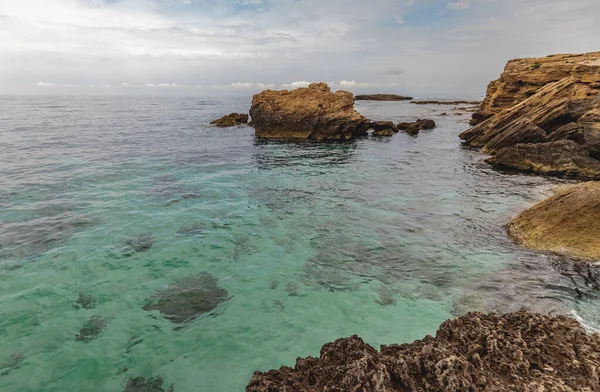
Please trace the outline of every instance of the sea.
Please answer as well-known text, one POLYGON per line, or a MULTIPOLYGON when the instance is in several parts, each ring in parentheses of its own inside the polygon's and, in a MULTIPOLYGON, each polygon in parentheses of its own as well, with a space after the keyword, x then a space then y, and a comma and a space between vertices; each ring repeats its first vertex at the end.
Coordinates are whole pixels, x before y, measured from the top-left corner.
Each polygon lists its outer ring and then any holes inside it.
POLYGON ((461 144, 458 134, 469 128, 470 109, 460 105, 415 105, 408 102, 357 102, 357 110, 371 119, 401 121, 432 118, 438 126, 415 137, 400 133, 388 138, 367 137, 347 143, 276 142, 255 139, 252 127, 214 128, 208 122, 231 112, 247 112, 251 97, 128 97, 2 96, 0 104, 0 392, 122 391, 133 377, 160 377, 177 392, 242 392, 254 372, 294 365, 296 357, 318 356, 321 345, 356 333, 372 346, 409 342, 434 334, 441 323, 471 311, 498 312, 525 310, 576 317, 592 332, 600 325, 598 267, 518 247, 507 237, 506 224, 521 211, 548 196, 568 181, 495 170, 484 162, 486 155, 461 144), (181 290, 170 314, 148 308, 172 288, 181 290), (204 300, 187 291, 190 282, 198 282, 204 300), (186 314, 187 301, 203 308, 198 315, 186 314), (187 318, 172 318, 174 312, 187 318))

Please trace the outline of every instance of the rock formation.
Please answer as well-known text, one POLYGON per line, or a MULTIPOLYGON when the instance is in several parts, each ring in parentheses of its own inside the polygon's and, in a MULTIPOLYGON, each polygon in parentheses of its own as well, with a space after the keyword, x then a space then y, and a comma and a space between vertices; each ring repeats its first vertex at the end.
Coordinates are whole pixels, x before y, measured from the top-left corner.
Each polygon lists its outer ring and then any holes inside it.
POLYGON ((534 95, 543 87, 571 76, 584 82, 594 83, 596 88, 600 88, 597 77, 592 76, 600 65, 600 52, 583 54, 566 54, 552 55, 541 58, 526 58, 509 61, 499 79, 491 82, 488 87, 486 96, 478 112, 473 115, 473 126, 482 121, 525 100, 534 95))
POLYGON ((489 161, 517 169, 547 173, 596 178, 594 159, 600 158, 600 52, 585 55, 573 56, 560 55, 539 59, 524 59, 510 61, 500 79, 491 84, 481 110, 475 115, 488 118, 461 134, 461 138, 469 145, 483 148, 483 151, 496 156, 489 161), (547 146, 531 146, 541 143, 553 143, 547 146), (541 157, 545 152, 552 153, 551 157, 541 157), (561 141, 571 141, 572 143, 554 144, 561 141), (561 157, 561 150, 567 155, 561 157), (519 158, 518 153, 526 154, 519 158), (531 155, 538 155, 533 160, 531 155))
POLYGON ((249 114, 232 113, 221 118, 216 120, 214 120, 209 124, 214 125, 217 127, 231 127, 242 124, 247 124, 249 119, 249 114))
POLYGON ((518 242, 529 248, 549 251, 577 258, 600 258, 600 182, 589 182, 566 187, 558 191, 556 195, 544 201, 525 211, 513 220, 509 226, 509 234, 518 242))
POLYGON ((383 346, 379 352, 355 336, 327 344, 321 349, 320 358, 299 358, 294 368, 284 367, 264 373, 256 372, 246 388, 247 392, 285 391, 290 392, 331 392, 354 391, 386 392, 401 391, 443 392, 482 391, 600 391, 600 334, 588 335, 577 321, 563 316, 555 317, 522 312, 503 315, 471 313, 458 319, 443 322, 434 338, 430 336, 410 344, 383 346))
POLYGON ((422 130, 428 130, 433 129, 437 126, 433 120, 425 119, 419 119, 414 122, 402 122, 396 125, 399 130, 402 130, 411 135, 416 135, 422 130))
POLYGON ((412 100, 413 98, 414 97, 409 97, 393 94, 372 94, 370 95, 358 95, 354 98, 357 100, 383 101, 399 101, 412 100))
POLYGON ((354 110, 354 97, 352 93, 344 91, 331 92, 329 87, 324 83, 315 83, 306 88, 301 88, 289 91, 279 91, 267 90, 257 94, 253 98, 250 113, 257 137, 273 139, 298 139, 324 141, 331 140, 349 140, 366 134, 370 124, 369 120, 354 110))
POLYGON ((371 121, 370 126, 369 126, 373 131, 372 135, 377 136, 393 136, 394 134, 399 132, 399 130, 396 126, 392 121, 371 121))

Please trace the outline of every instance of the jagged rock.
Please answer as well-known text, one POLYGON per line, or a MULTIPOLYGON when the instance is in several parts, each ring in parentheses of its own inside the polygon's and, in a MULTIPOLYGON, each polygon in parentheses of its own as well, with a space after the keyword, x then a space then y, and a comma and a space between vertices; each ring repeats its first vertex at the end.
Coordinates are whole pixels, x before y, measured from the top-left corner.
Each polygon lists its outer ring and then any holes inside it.
POLYGON ((585 149, 590 152, 591 156, 597 159, 600 159, 600 103, 597 107, 585 113, 578 119, 577 123, 583 135, 583 144, 585 149))
POLYGON ((81 341, 85 343, 88 343, 97 338, 101 331, 104 330, 107 325, 106 321, 103 317, 95 316, 90 318, 86 324, 81 328, 79 334, 76 335, 76 341, 81 341))
POLYGON ((429 119, 419 119, 414 122, 402 122, 397 124, 397 128, 411 135, 416 135, 422 130, 428 130, 433 129, 437 126, 434 121, 429 119))
POLYGON ((586 54, 567 54, 553 55, 541 58, 528 58, 511 60, 506 66, 500 78, 490 83, 488 87, 486 96, 478 112, 473 115, 472 125, 475 125, 497 114, 522 102, 538 92, 542 88, 547 85, 572 76, 593 88, 600 82, 598 78, 598 70, 600 66, 600 51, 586 54))
POLYGON ((572 140, 576 142, 581 145, 585 143, 585 139, 581 129, 577 123, 572 122, 548 134, 547 139, 548 142, 551 142, 563 140, 572 140))
MULTIPOLYGON (((156 377, 147 379, 147 380, 143 377, 130 378, 127 383, 124 392, 165 392, 163 388, 163 381, 162 377, 158 376, 156 377)), ((175 392, 172 383, 166 392, 175 392)))
POLYGON ((399 101, 412 100, 413 98, 414 97, 409 97, 393 94, 373 94, 369 95, 357 95, 354 100, 360 100, 381 101, 399 101))
POLYGON ((546 141, 546 132, 526 118, 524 118, 515 122, 503 132, 499 134, 491 140, 483 147, 483 151, 489 153, 503 148, 512 146, 521 143, 540 143, 546 141))
POLYGON ((519 144, 499 150, 494 156, 485 161, 493 165, 542 174, 553 175, 560 175, 574 177, 593 179, 600 179, 600 161, 594 159, 590 157, 588 152, 581 146, 572 140, 562 140, 557 142, 533 144, 519 144))
POLYGON ((552 197, 523 212, 511 222, 508 229, 510 236, 519 243, 529 248, 549 251, 573 257, 587 259, 591 258, 600 259, 600 182, 589 182, 570 186, 561 189, 552 197))
POLYGON ((555 317, 524 312, 503 315, 472 313, 457 319, 443 322, 434 338, 430 336, 410 344, 383 346, 379 352, 355 336, 327 344, 321 349, 320 358, 298 358, 294 368, 286 367, 264 373, 256 372, 246 388, 246 392, 326 392, 360 391, 379 392, 408 391, 435 392, 490 391, 585 391, 590 392, 600 390, 600 334, 589 335, 577 321, 563 316, 555 317))
POLYGON ((392 121, 372 121, 370 124, 370 128, 373 129, 372 135, 377 136, 393 136, 394 134, 399 132, 399 130, 392 121))
POLYGON ((279 91, 267 90, 254 96, 250 113, 257 137, 261 138, 282 139, 299 139, 323 141, 332 140, 349 140, 366 134, 369 127, 369 120, 354 110, 354 97, 352 93, 344 91, 331 92, 328 86, 324 83, 313 83, 307 88, 301 88, 289 91, 279 91))
POLYGON ((219 127, 231 127, 242 124, 247 124, 249 119, 249 114, 232 113, 223 117, 213 121, 209 124, 219 127))
POLYGON ((228 291, 217 286, 217 280, 211 275, 207 273, 202 273, 197 276, 183 278, 179 281, 170 285, 164 290, 156 294, 149 298, 149 302, 142 308, 147 311, 157 310, 173 323, 184 323, 214 309, 221 303, 228 299, 228 291))

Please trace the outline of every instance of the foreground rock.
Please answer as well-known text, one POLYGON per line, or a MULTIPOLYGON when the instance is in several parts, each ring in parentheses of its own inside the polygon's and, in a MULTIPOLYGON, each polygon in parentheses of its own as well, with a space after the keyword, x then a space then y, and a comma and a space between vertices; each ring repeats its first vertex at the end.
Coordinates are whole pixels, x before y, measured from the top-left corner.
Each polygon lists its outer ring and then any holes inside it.
POLYGON ((221 118, 216 120, 214 120, 209 124, 214 125, 217 127, 231 127, 243 124, 247 124, 249 120, 249 114, 232 113, 221 118))
POLYGON ((413 98, 414 97, 409 97, 393 94, 373 94, 369 95, 357 95, 354 100, 360 100, 381 101, 399 101, 412 100, 413 98))
POLYGON ((597 79, 592 76, 600 65, 600 51, 586 54, 567 54, 553 55, 541 58, 532 58, 516 59, 508 62, 500 78, 490 83, 488 87, 486 96, 478 112, 474 113, 472 124, 475 125, 525 100, 534 95, 542 88, 547 85, 572 76, 584 82, 597 83, 597 79))
POLYGON ((443 323, 434 338, 429 336, 411 344, 382 346, 380 353, 355 336, 324 345, 319 358, 298 358, 295 368, 284 367, 265 373, 257 372, 246 388, 246 392, 284 391, 288 392, 347 391, 371 391, 375 392, 408 391, 454 392, 473 391, 600 391, 599 369, 600 359, 600 334, 589 335, 575 320, 564 317, 555 317, 519 312, 503 316, 474 313, 443 323))
POLYGON ((561 190, 554 196, 525 211, 512 221, 508 230, 510 235, 519 243, 527 247, 539 250, 550 251, 572 257, 586 259, 600 259, 600 182, 589 182, 567 187, 561 190))
POLYGON ((490 106, 495 112, 500 105, 503 109, 460 135, 463 140, 471 146, 483 148, 483 151, 493 155, 503 155, 490 160, 500 164, 522 170, 596 178, 595 174, 590 175, 589 168, 595 166, 589 159, 600 159, 600 53, 585 55, 585 61, 578 57, 560 57, 567 61, 578 59, 579 63, 569 65, 567 72, 563 62, 557 63, 539 59, 542 65, 536 68, 533 64, 538 64, 535 59, 515 60, 510 62, 500 81, 513 87, 514 99, 498 100, 497 94, 504 95, 492 88, 482 107, 494 101, 496 106, 490 106), (517 91, 517 87, 524 83, 521 79, 543 84, 531 88, 527 94, 517 91), (516 146, 562 142, 569 141, 580 146, 581 150, 566 144, 532 147, 516 146), (532 154, 539 155, 547 152, 552 154, 547 157, 536 157, 532 166, 532 154), (522 81, 514 85, 505 80, 522 81), (507 108, 508 102, 517 103, 513 106, 507 108), (524 74, 516 77, 518 69, 524 74), (508 155, 506 149, 513 147, 508 155), (525 69, 522 64, 530 64, 525 69), (566 161, 568 169, 564 170, 566 161), (562 76, 566 77, 554 81, 562 76), (541 165, 544 169, 538 170, 541 165), (519 157, 519 153, 525 154, 519 157))
POLYGON ((349 140, 366 134, 370 124, 369 120, 354 110, 354 97, 352 93, 344 91, 331 92, 329 87, 324 83, 315 83, 306 88, 301 88, 289 91, 279 91, 267 90, 254 96, 250 113, 257 137, 272 139, 297 139, 322 141, 335 140, 349 140))
POLYGON ((425 119, 419 119, 414 122, 402 122, 396 125, 399 130, 402 130, 411 135, 416 135, 422 130, 428 130, 433 129, 437 126, 433 120, 425 119))
POLYGON ((179 281, 169 286, 164 290, 149 298, 149 303, 142 308, 147 311, 157 310, 173 323, 181 323, 192 320, 202 314, 210 311, 214 309, 221 303, 228 299, 228 291, 217 286, 217 280, 208 273, 202 273, 197 276, 183 278, 179 281))

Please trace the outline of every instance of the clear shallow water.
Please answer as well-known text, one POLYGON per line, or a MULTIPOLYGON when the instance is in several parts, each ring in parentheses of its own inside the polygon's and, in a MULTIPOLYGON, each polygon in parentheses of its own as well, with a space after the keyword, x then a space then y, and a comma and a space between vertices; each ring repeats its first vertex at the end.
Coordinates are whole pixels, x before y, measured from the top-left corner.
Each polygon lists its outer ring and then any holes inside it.
POLYGON ((355 333, 373 345, 411 341, 434 333, 441 322, 470 310, 511 311, 522 308, 577 316, 593 328, 599 322, 596 269, 517 248, 507 238, 504 228, 510 217, 549 194, 561 181, 494 171, 485 164, 481 153, 461 147, 457 134, 467 128, 467 114, 454 117, 452 107, 420 106, 403 103, 358 103, 358 109, 369 118, 400 121, 423 117, 434 118, 439 127, 414 138, 400 133, 390 139, 367 138, 350 144, 261 143, 254 139, 252 128, 214 129, 205 124, 228 112, 248 110, 249 99, 62 97, 0 97, 0 361, 0 391, 122 391, 129 376, 161 376, 178 391, 242 391, 254 371, 294 364, 296 356, 317 355, 322 344, 355 333), (211 311, 184 325, 172 323, 156 311, 143 311, 148 298, 180 279, 209 272, 230 298, 211 311), (75 339, 80 330, 92 316, 103 316, 107 325, 89 344, 75 339), (126 240, 144 234, 137 253, 126 240), (77 305, 80 294, 92 300, 87 309, 77 305))

